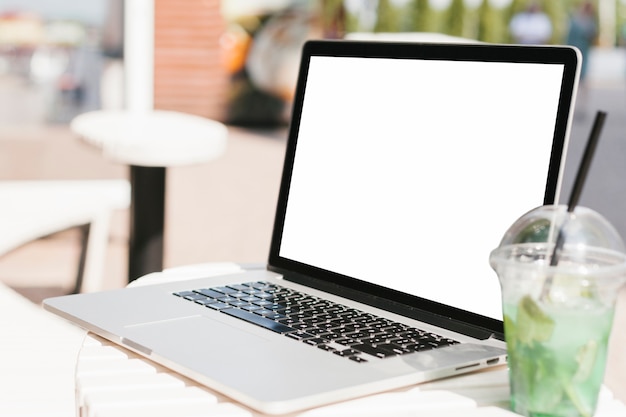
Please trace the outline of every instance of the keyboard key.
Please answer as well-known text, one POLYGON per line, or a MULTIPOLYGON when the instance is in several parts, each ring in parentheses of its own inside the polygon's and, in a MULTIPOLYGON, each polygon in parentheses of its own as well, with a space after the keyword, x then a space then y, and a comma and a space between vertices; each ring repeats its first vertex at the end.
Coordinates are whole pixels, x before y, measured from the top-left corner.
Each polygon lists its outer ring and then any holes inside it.
POLYGON ((398 336, 409 339, 416 339, 420 337, 423 334, 415 331, 410 331, 402 332, 398 333, 398 336))
POLYGON ((350 356, 354 356, 359 354, 360 352, 353 349, 345 349, 343 350, 336 350, 334 353, 340 356, 346 356, 346 357, 350 356))
POLYGON ((362 331, 356 331, 358 332, 348 333, 344 335, 347 337, 349 337, 355 339, 360 339, 370 337, 370 335, 368 332, 362 331))
POLYGON ((353 322, 349 319, 340 318, 336 318, 329 321, 338 325, 347 325, 353 322))
POLYGON ((360 340, 364 343, 375 345, 380 344, 387 343, 391 337, 391 335, 384 335, 378 336, 379 335, 367 338, 360 340))
POLYGON ((399 355, 410 353, 414 352, 413 351, 409 349, 396 345, 392 343, 383 343, 385 344, 381 344, 377 345, 378 348, 392 352, 399 355))
POLYGON ((319 323, 315 325, 316 327, 321 328, 327 330, 333 329, 337 327, 339 327, 340 326, 336 324, 331 322, 322 322, 324 323, 319 323))
POLYGON ((277 321, 288 318, 286 316, 279 313, 277 313, 271 310, 265 310, 269 312, 269 313, 263 315, 268 318, 277 321))
POLYGON ((340 338, 342 337, 338 335, 333 333, 323 333, 319 334, 319 338, 320 337, 327 340, 335 340, 340 338))
POLYGON ((250 287, 246 285, 242 284, 233 284, 235 285, 230 285, 227 287, 231 288, 236 289, 234 290, 241 291, 248 290, 250 287))
POLYGON ((286 336, 293 339, 302 341, 302 340, 314 338, 316 336, 305 332, 297 331, 295 332, 287 333, 286 336))
POLYGON ((324 344, 326 341, 320 338, 311 338, 313 339, 308 339, 304 340, 304 343, 316 346, 320 344, 324 344))
POLYGON ((309 333, 314 335, 318 335, 325 334, 326 332, 326 330, 314 327, 306 331, 309 333))
POLYGON ((318 348, 326 351, 333 352, 336 350, 335 348, 327 345, 328 344, 320 343, 322 344, 318 344, 317 347, 318 348))
POLYGON ((273 298, 274 297, 271 293, 263 291, 264 292, 259 292, 255 294, 257 297, 263 299, 268 300, 273 298))
POLYGON ((428 343, 424 344, 420 343, 414 347, 412 348, 408 346, 405 347, 419 352, 420 351, 424 351, 432 349, 436 347, 428 343))
POLYGON ((191 295, 195 292, 191 291, 182 291, 173 293, 175 295, 179 297, 185 298, 184 297, 186 296, 191 295))
POLYGON ((264 282, 249 282, 242 285, 245 285, 246 287, 259 288, 265 288, 268 284, 264 282))
POLYGON ((193 301, 207 298, 204 295, 193 292, 192 292, 189 294, 182 297, 188 300, 193 301))
POLYGON ((257 294, 261 294, 264 292, 258 289, 253 288, 249 288, 245 290, 243 290, 243 292, 249 294, 247 295, 256 296, 257 294))
POLYGON ((352 322, 352 319, 359 316, 358 313, 349 308, 344 306, 340 311, 333 313, 337 318, 343 318, 350 319, 352 322))
POLYGON ((311 325, 318 323, 322 323, 326 320, 315 317, 309 317, 311 318, 306 318, 302 320, 304 322, 311 325))
POLYGON ((283 312, 284 315, 285 313, 288 317, 296 319, 303 319, 311 317, 311 315, 305 312, 298 312, 290 314, 283 312))
POLYGON ((240 292, 236 292, 229 294, 229 295, 235 298, 240 298, 248 295, 248 294, 238 291, 240 292))
POLYGON ((339 338, 334 340, 335 342, 345 346, 350 346, 350 345, 359 343, 357 340, 349 338, 343 337, 339 338))
POLYGON ((205 298, 201 299, 195 300, 196 303, 202 305, 207 306, 210 304, 216 303, 218 302, 214 299, 210 298, 205 298))
POLYGON ((231 309, 231 306, 227 304, 219 302, 214 302, 216 303, 211 303, 206 305, 206 306, 215 310, 220 310, 220 311, 224 310, 231 309))
POLYGON ((383 348, 383 345, 379 345, 375 347, 365 344, 355 344, 357 345, 352 345, 352 349, 360 351, 380 358, 384 358, 398 355, 392 350, 383 348))
POLYGON ((387 327, 388 327, 391 325, 389 321, 383 320, 377 320, 370 323, 369 322, 369 327, 380 329, 387 327))
POLYGON ((301 322, 297 319, 294 319, 289 317, 285 317, 285 318, 277 320, 279 322, 286 325, 290 325, 298 323, 300 323, 301 322))
POLYGON ((233 307, 242 308, 249 305, 249 303, 248 302, 237 299, 234 300, 236 301, 232 301, 228 303, 233 307))
POLYGON ((227 287, 221 286, 223 287, 218 287, 210 288, 213 290, 219 292, 223 294, 232 294, 238 292, 237 290, 229 287, 227 287))
POLYGON ((222 310, 222 312, 231 316, 236 317, 265 328, 274 332, 279 333, 286 333, 293 332, 295 329, 285 325, 266 318, 250 312, 243 310, 234 308, 230 308, 225 310, 222 310))
POLYGON ((206 296, 208 297, 215 298, 223 297, 224 295, 225 294, 209 289, 198 289, 200 290, 196 290, 196 292, 206 296))
MULTIPOLYGON (((415 342, 409 339, 405 338, 393 338, 389 340, 389 341, 398 345, 404 346, 407 345, 414 344, 415 342)), ((421 342, 418 344, 422 344, 421 342)))

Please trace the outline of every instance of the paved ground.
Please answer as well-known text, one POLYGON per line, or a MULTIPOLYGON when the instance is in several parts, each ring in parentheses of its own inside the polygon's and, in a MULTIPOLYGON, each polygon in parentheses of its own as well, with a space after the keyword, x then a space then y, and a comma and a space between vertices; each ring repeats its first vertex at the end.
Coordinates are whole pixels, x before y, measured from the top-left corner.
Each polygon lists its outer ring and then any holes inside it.
POLYGON ((567 160, 563 189, 562 202, 568 202, 572 184, 597 110, 607 111, 607 117, 591 169, 581 197, 580 204, 597 210, 611 221, 624 237, 626 234, 626 200, 624 196, 626 192, 626 130, 626 92, 622 84, 611 87, 601 87, 591 88, 587 93, 581 97, 572 127, 572 132, 567 160))

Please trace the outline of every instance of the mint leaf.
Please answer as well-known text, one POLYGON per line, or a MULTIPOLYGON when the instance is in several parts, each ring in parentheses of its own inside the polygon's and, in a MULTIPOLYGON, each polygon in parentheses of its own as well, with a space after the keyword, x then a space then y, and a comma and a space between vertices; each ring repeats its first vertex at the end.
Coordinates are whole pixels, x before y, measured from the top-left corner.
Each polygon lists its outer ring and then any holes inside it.
POLYGON ((554 321, 544 313, 533 299, 527 295, 521 299, 518 307, 516 325, 516 334, 517 338, 521 343, 530 344, 534 342, 544 342, 550 339, 554 329, 554 321))
POLYGON ((598 342, 595 340, 589 340, 586 344, 579 349, 576 359, 578 364, 578 368, 573 378, 573 382, 581 382, 587 380, 590 376, 593 369, 596 358, 598 351, 598 342))
POLYGON ((551 225, 550 219, 538 219, 527 225, 524 229, 519 232, 515 239, 512 243, 517 244, 526 243, 545 242, 549 242, 549 236, 551 225))

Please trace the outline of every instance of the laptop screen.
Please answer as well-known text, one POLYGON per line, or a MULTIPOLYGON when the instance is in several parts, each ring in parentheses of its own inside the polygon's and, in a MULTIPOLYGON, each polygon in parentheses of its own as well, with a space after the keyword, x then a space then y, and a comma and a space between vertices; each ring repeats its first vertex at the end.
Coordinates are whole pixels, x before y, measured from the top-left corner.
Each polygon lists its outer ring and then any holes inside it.
POLYGON ((569 112, 569 101, 563 109, 563 85, 565 64, 557 62, 504 62, 496 60, 450 59, 418 59, 378 56, 337 56, 313 55, 309 59, 299 108, 295 109, 298 125, 290 134, 298 136, 288 157, 288 186, 283 185, 284 201, 280 239, 275 247, 279 258, 360 281, 447 305, 497 320, 502 320, 499 282, 488 261, 490 251, 497 247, 506 229, 526 211, 554 199, 558 180, 548 178, 558 171, 565 132, 557 132, 558 119, 569 112), (553 146, 556 139, 559 158, 554 159, 553 146))

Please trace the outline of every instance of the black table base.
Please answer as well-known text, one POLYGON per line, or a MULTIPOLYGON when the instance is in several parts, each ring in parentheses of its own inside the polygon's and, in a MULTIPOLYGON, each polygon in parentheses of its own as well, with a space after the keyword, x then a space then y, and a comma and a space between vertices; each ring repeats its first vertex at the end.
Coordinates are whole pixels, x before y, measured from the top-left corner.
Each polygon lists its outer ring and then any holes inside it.
POLYGON ((129 282, 149 273, 162 271, 163 263, 165 204, 166 174, 166 167, 149 167, 130 165, 131 196, 128 277, 129 282))

